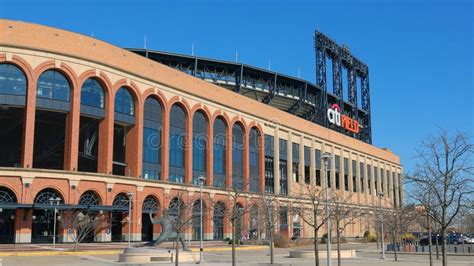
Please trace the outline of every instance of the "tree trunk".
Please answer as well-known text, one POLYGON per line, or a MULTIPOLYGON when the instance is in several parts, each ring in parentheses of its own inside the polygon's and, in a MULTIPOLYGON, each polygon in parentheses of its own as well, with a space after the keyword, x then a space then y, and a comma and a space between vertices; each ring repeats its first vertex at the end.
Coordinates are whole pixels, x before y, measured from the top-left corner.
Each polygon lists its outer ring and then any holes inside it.
POLYGON ((233 222, 231 223, 232 231, 232 265, 234 266, 236 265, 236 261, 234 260, 236 260, 235 247, 235 226, 233 222))
POLYGON ((270 226, 269 234, 270 240, 270 263, 273 264, 274 262, 274 249, 273 232, 273 226, 270 226))
POLYGON ((392 231, 392 241, 394 249, 394 258, 396 262, 398 259, 398 249, 397 251, 398 247, 396 241, 396 231, 392 231))
POLYGON ((178 238, 179 234, 177 232, 177 236, 175 244, 175 266, 178 266, 179 264, 179 236, 178 238))
POLYGON ((443 266, 447 266, 447 237, 445 237, 446 235, 446 230, 444 227, 441 231, 442 235, 442 264, 443 266))
POLYGON ((429 216, 427 214, 428 231, 428 244, 429 258, 430 266, 433 266, 432 253, 432 234, 431 229, 429 216))
POLYGON ((337 224, 336 233, 337 249, 338 265, 339 266, 341 266, 341 260, 340 243, 340 236, 339 223, 337 224))
POLYGON ((315 265, 318 266, 319 266, 319 254, 318 237, 318 231, 314 226, 314 244, 315 260, 315 265))

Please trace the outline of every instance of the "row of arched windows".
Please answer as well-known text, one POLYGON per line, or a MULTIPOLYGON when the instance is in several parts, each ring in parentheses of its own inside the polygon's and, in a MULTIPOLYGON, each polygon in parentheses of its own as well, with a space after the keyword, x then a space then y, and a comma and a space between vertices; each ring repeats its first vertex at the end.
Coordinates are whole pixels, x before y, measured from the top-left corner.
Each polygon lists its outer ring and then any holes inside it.
MULTIPOLYGON (((66 127, 71 106, 71 84, 64 74, 57 70, 47 70, 38 77, 36 92, 35 130, 33 160, 33 168, 63 169, 67 135, 66 127)), ((188 118, 185 109, 177 102, 169 110, 169 147, 168 178, 170 182, 183 183, 186 175, 186 167, 191 167, 192 183, 198 184, 198 176, 206 176, 209 158, 208 147, 208 118, 204 112, 197 110, 192 118, 188 118), (187 143, 192 144, 192 164, 188 166, 185 159, 187 143), (187 140, 187 119, 192 119, 192 139, 187 140)), ((249 160, 250 180, 250 191, 259 191, 260 153, 260 133, 255 126, 251 128, 248 135, 249 139, 245 140, 246 135, 242 125, 235 123, 231 130, 231 147, 232 161, 228 163, 226 153, 229 148, 227 141, 227 129, 228 125, 222 117, 217 117, 213 122, 213 160, 212 164, 214 177, 212 186, 223 188, 227 185, 241 189, 244 184, 244 170, 245 160, 249 160), (232 184, 226 184, 227 169, 232 166, 232 184), (245 155, 244 145, 248 141, 249 149, 245 155)), ((4 63, 0 65, 0 105, 9 107, 6 112, 2 107, 0 117, 4 117, 5 121, 16 120, 17 125, 12 129, 0 130, 0 137, 6 136, 1 143, 6 147, 0 156, 0 166, 19 166, 21 162, 21 152, 22 134, 13 134, 23 132, 23 118, 27 88, 27 80, 23 72, 14 64, 4 63)), ((105 117, 105 96, 103 84, 95 78, 89 78, 82 83, 80 98, 80 119, 78 161, 77 171, 99 172, 99 143, 102 139, 101 134, 101 125, 105 117)), ((151 95, 144 102, 144 111, 142 159, 142 177, 146 179, 162 180, 163 109, 162 103, 151 95)), ((136 111, 134 97, 128 87, 123 86, 118 89, 114 97, 113 159, 112 174, 121 175, 130 175, 130 169, 127 160, 127 141, 130 132, 136 124, 136 111)))

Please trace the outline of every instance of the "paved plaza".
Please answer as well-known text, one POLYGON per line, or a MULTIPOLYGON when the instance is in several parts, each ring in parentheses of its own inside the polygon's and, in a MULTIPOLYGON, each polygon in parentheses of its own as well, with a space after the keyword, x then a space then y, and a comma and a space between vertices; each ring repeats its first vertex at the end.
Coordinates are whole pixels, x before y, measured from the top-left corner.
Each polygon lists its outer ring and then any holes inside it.
MULTIPOLYGON (((96 250, 85 247, 81 253, 76 255, 47 255, 48 250, 41 256, 13 256, 3 257, 2 265, 33 265, 37 266, 44 265, 82 265, 86 266, 101 265, 131 265, 117 262, 118 258, 117 249, 124 245, 117 245, 111 254, 89 254, 96 250)), ((399 261, 395 262, 392 254, 387 254, 386 260, 379 259, 380 256, 374 244, 357 244, 344 244, 343 249, 354 249, 358 252, 356 258, 342 260, 342 265, 346 266, 357 265, 383 265, 414 266, 429 265, 428 258, 426 255, 415 255, 403 254, 399 255, 399 261)), ((237 265, 269 265, 269 259, 268 250, 261 247, 255 247, 249 246, 244 250, 237 250, 237 265)), ((231 261, 231 252, 228 246, 217 245, 216 243, 210 243, 209 247, 210 251, 205 252, 205 261, 204 265, 230 265, 231 261)), ((289 251, 296 248, 275 248, 275 259, 276 265, 314 265, 314 259, 306 259, 288 258, 289 251)), ((450 265, 457 265, 461 266, 474 265, 474 255, 468 256, 450 256, 448 259, 450 265)), ((312 245, 298 248, 301 249, 312 249, 312 245)), ((320 259, 321 265, 326 265, 326 259, 320 259)), ((193 263, 180 263, 180 265, 196 265, 193 263)), ((161 263, 159 264, 146 264, 149 265, 173 265, 161 263)), ((434 265, 441 265, 441 261, 436 261, 434 265)), ((336 259, 333 259, 333 265, 337 265, 336 259)), ((320 247, 324 250, 324 244, 320 247)))

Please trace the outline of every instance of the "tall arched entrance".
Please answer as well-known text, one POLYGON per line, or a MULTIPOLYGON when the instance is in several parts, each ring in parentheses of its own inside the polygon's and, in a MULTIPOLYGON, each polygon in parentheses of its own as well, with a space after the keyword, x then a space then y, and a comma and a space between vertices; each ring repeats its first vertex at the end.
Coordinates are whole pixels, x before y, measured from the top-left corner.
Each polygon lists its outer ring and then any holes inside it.
POLYGON ((2 207, 0 213, 0 244, 5 244, 14 243, 15 237, 15 207, 8 208, 9 205, 17 204, 17 200, 15 194, 9 189, 5 187, 0 187, 0 204, 2 207))
POLYGON ((150 218, 150 214, 152 215, 156 214, 160 207, 158 201, 152 196, 147 196, 143 202, 142 207, 142 224, 141 222, 142 228, 141 232, 142 234, 142 241, 152 241, 153 239, 153 225, 150 218))

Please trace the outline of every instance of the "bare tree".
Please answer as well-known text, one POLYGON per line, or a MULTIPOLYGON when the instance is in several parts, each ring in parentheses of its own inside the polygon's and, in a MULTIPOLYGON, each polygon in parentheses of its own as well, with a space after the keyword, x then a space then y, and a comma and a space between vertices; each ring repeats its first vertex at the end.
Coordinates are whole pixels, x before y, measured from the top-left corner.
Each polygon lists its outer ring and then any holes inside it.
POLYGON ((259 206, 263 214, 263 217, 265 221, 265 225, 269 234, 268 239, 269 239, 270 257, 270 264, 274 264, 274 234, 275 226, 279 219, 280 207, 279 201, 277 200, 277 196, 274 194, 269 194, 262 192, 257 199, 258 201, 256 202, 259 206))
POLYGON ((193 205, 195 200, 188 195, 190 195, 189 191, 183 190, 179 190, 174 194, 168 196, 169 200, 169 205, 168 209, 164 209, 169 215, 172 222, 171 224, 174 232, 176 232, 176 236, 178 236, 174 239, 175 257, 175 265, 178 266, 179 264, 179 247, 180 237, 190 225, 193 217, 192 214, 193 205))
POLYGON ((248 183, 238 182, 234 182, 232 189, 227 192, 228 204, 224 211, 225 211, 227 215, 224 215, 228 218, 231 225, 232 233, 232 237, 231 241, 232 247, 232 265, 235 266, 236 264, 236 238, 238 242, 237 245, 239 245, 242 236, 240 232, 237 232, 237 227, 239 227, 239 231, 241 231, 243 225, 242 218, 243 220, 243 215, 249 211, 248 204, 240 204, 244 198, 243 188, 247 187, 248 183))
POLYGON ((349 192, 332 191, 331 196, 331 218, 335 221, 336 231, 336 242, 337 248, 338 266, 342 265, 341 264, 341 250, 340 245, 341 235, 349 224, 353 224, 356 219, 360 217, 367 212, 362 209, 352 204, 353 197, 353 193, 349 192))
POLYGON ((425 193, 433 193, 428 210, 432 219, 439 227, 442 238, 442 265, 447 266, 447 242, 446 235, 447 229, 451 224, 462 208, 467 202, 469 197, 474 193, 472 185, 473 179, 474 167, 472 163, 472 155, 474 152, 474 146, 466 136, 462 133, 457 133, 451 138, 445 131, 441 131, 437 137, 431 136, 421 143, 421 147, 417 153, 417 162, 414 174, 408 178, 415 186, 425 191, 425 193))
POLYGON ((102 229, 106 228, 105 220, 104 215, 97 211, 80 210, 72 209, 62 212, 61 218, 61 222, 63 227, 67 228, 68 232, 68 236, 74 241, 74 246, 73 250, 77 251, 80 243, 84 241, 88 237, 93 237, 102 229))
POLYGON ((325 190, 310 184, 302 184, 303 188, 302 190, 301 201, 299 201, 299 207, 296 201, 293 205, 293 212, 301 210, 301 217, 304 222, 313 228, 314 236, 314 242, 313 240, 315 259, 315 265, 319 266, 319 251, 318 240, 319 230, 326 224, 328 219, 326 213, 325 209, 323 208, 324 200, 324 194, 325 190), (307 207, 305 207, 309 205, 309 211, 307 207))
POLYGON ((409 205, 407 206, 400 208, 402 209, 386 210, 384 212, 384 217, 386 217, 386 223, 383 224, 387 226, 389 231, 392 239, 392 245, 394 249, 394 253, 395 261, 398 261, 398 248, 400 241, 400 234, 407 232, 411 225, 415 219, 416 213, 413 205, 409 205))

